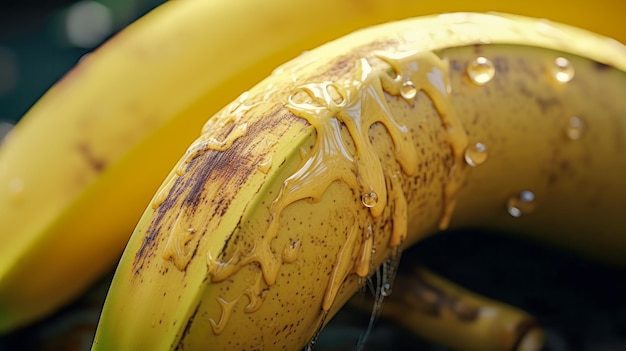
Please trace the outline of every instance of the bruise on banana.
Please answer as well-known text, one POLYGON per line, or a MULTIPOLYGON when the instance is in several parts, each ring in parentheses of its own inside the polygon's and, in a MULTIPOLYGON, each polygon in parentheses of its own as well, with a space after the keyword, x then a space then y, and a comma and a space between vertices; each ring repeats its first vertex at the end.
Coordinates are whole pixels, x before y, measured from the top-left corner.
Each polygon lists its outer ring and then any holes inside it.
MULTIPOLYGON (((198 173, 197 162, 209 162, 220 153, 232 162, 239 162, 254 150, 253 128, 258 118, 286 122, 291 130, 314 127, 315 139, 310 149, 301 153, 301 162, 278 188, 277 195, 267 203, 270 217, 242 218, 220 252, 224 257, 207 257, 211 283, 225 282, 216 292, 211 290, 217 301, 208 299, 191 308, 192 313, 176 346, 182 349, 197 342, 200 331, 210 329, 223 340, 235 343, 237 326, 227 322, 232 314, 258 312, 262 304, 273 305, 266 313, 275 310, 289 311, 307 317, 287 325, 263 325, 264 334, 292 335, 305 344, 315 330, 324 324, 324 316, 332 309, 336 310, 346 295, 346 287, 372 274, 375 264, 403 243, 407 234, 408 200, 415 200, 414 206, 425 206, 433 197, 444 209, 439 224, 445 227, 453 206, 454 194, 462 179, 462 154, 466 141, 463 129, 445 97, 448 93, 446 63, 433 53, 400 52, 371 52, 366 58, 355 56, 345 66, 344 77, 332 83, 319 82, 315 79, 299 83, 285 101, 286 109, 255 118, 253 109, 243 114, 237 122, 248 124, 247 131, 222 150, 204 149, 202 136, 191 148, 198 156, 189 157, 180 164, 198 173), (306 301, 296 305, 276 294, 276 284, 289 284, 281 279, 285 263, 315 265, 315 251, 324 246, 324 233, 313 228, 337 230, 336 235, 346 236, 347 241, 338 248, 335 239, 330 240, 324 264, 319 262, 318 283, 301 288, 312 291, 301 295, 306 301), (307 213, 294 208, 310 208, 310 217, 303 220, 315 225, 306 229, 306 223, 290 221, 294 213, 307 213), (329 205, 327 194, 348 195, 335 205, 329 205), (339 210, 345 218, 328 218, 332 223, 325 228, 323 219, 339 210), (432 123, 434 129, 427 139, 415 143, 414 137, 423 135, 432 123), (420 109, 425 109, 428 122, 412 118, 420 109), (304 313, 309 308, 319 309, 319 314, 304 313), (394 109, 403 109, 403 114, 397 116, 394 109), (426 147, 432 143, 444 146, 435 148, 426 147), (418 61, 422 64, 418 70, 413 63, 418 61), (302 101, 296 96, 299 92, 304 93, 302 101), (295 237, 285 238, 288 233, 294 233, 295 237), (233 276, 241 270, 244 276, 233 276), (407 179, 407 173, 416 179, 407 179), (234 284, 245 280, 247 284, 234 284)), ((204 173, 191 180, 180 170, 155 198, 153 205, 165 213, 174 206, 185 206, 185 199, 193 197, 184 181, 201 183, 200 192, 219 198, 219 190, 206 190, 214 180, 204 173)), ((171 233, 167 238, 146 237, 135 262, 138 267, 149 258, 146 249, 155 250, 155 242, 172 239, 171 233)), ((172 232, 170 228, 160 227, 165 223, 177 223, 177 219, 165 221, 159 213, 150 226, 150 232, 172 232)), ((246 170, 256 170, 269 156, 263 154, 246 161, 246 170)), ((176 256, 164 256, 181 270, 188 261, 179 249, 176 256)), ((249 174, 238 183, 229 178, 220 188, 237 188, 247 181, 249 174)), ((236 347, 246 348, 259 340, 239 341, 236 347)), ((431 204, 433 215, 442 209, 431 204)), ((278 135, 268 128, 266 135, 278 135)), ((184 246, 198 241, 190 239, 184 246)))
POLYGON ((103 171, 107 165, 107 161, 103 158, 96 156, 90 146, 89 142, 83 141, 77 144, 77 149, 79 153, 83 158, 85 162, 95 173, 99 173, 103 171))
MULTIPOLYGON (((193 316, 203 316, 189 319, 178 345, 182 348, 194 344, 194 336, 210 328, 215 335, 226 337, 230 314, 256 312, 267 300, 284 263, 298 264, 299 259, 275 250, 282 245, 293 245, 297 238, 288 243, 274 241, 287 223, 278 219, 294 205, 308 199, 321 199, 330 184, 343 183, 351 189, 355 204, 366 209, 368 216, 354 216, 361 221, 345 234, 348 240, 335 255, 336 261, 326 272, 329 279, 320 302, 322 311, 327 312, 334 306, 344 283, 356 276, 364 277, 371 273, 374 247, 384 248, 393 247, 403 242, 407 230, 406 209, 403 205, 416 189, 402 190, 405 176, 432 180, 430 166, 410 165, 419 158, 410 158, 419 153, 421 140, 407 140, 403 127, 387 104, 394 99, 411 106, 415 101, 417 87, 427 87, 426 94, 431 100, 445 130, 450 133, 445 144, 451 151, 449 157, 432 163, 449 165, 443 193, 443 220, 453 207, 456 189, 462 182, 462 171, 468 167, 459 160, 467 142, 464 128, 457 120, 446 96, 449 90, 446 86, 447 68, 442 59, 431 53, 383 53, 364 59, 355 58, 355 78, 344 85, 342 81, 327 82, 311 81, 302 83, 297 90, 304 93, 304 99, 298 101, 295 94, 286 104, 289 111, 267 116, 268 119, 291 118, 290 124, 302 119, 316 130, 315 142, 310 150, 302 153, 302 162, 295 172, 288 177, 270 208, 271 218, 263 236, 253 243, 245 240, 254 229, 240 230, 247 225, 237 226, 239 233, 227 240, 228 257, 209 257, 209 272, 213 282, 232 282, 235 273, 244 270, 252 272, 252 284, 240 291, 226 293, 222 291, 215 301, 204 301, 193 308, 193 316), (390 145, 382 168, 380 154, 372 154, 372 131, 382 130, 390 145), (388 61, 391 71, 372 69, 367 59, 388 61), (382 232, 389 234, 390 241, 380 242, 382 232), (416 71, 411 64, 419 61, 421 70, 416 71), (364 111, 377 111, 372 115, 364 115, 364 111), (325 169, 323 164, 333 164, 325 169)), ((247 169, 254 170, 268 158, 267 153, 248 161, 252 139, 246 139, 252 129, 254 119, 242 119, 239 123, 247 123, 246 131, 231 143, 221 137, 214 143, 219 150, 204 147, 202 140, 190 149, 198 151, 181 163, 188 169, 198 170, 197 160, 214 157, 205 154, 221 154, 230 156, 227 166, 245 159, 247 169)), ((440 290, 424 285, 422 290, 436 297, 430 305, 431 316, 438 315, 440 321, 447 321, 442 316, 452 313, 467 328, 458 331, 479 328, 489 321, 479 315, 479 309, 450 298, 443 298, 440 290)), ((182 226, 183 235, 175 235, 179 245, 168 240, 166 247, 173 248, 178 256, 164 256, 183 271, 198 246, 184 231, 190 227, 182 226)), ((184 206, 188 199, 201 198, 184 192, 190 186, 178 185, 179 178, 173 178, 172 186, 166 186, 167 194, 162 202, 158 194, 154 205, 165 208, 169 199, 184 206)), ((510 346, 520 342, 519 333, 523 334, 529 324, 517 323, 506 336, 510 346)), ((204 188, 214 180, 204 174, 195 179, 201 184, 195 191, 210 193, 204 188)), ((299 335, 299 325, 288 325, 277 327, 288 335, 299 335)), ((251 173, 239 183, 226 183, 228 187, 245 183, 251 173)), ((237 130, 228 124, 227 133, 237 130)), ((467 337, 483 334, 468 332, 467 337)), ((227 339, 236 340, 234 332, 227 339)), ((306 307, 315 307, 316 303, 309 303, 306 307)), ((444 229, 446 220, 439 223, 444 229)), ((186 172, 179 171, 181 179, 186 172)), ((179 224, 176 217, 171 223, 179 224)), ((165 232, 174 230, 163 228, 165 232)))
MULTIPOLYGON (((155 256, 158 242, 166 242, 162 258, 172 261, 177 269, 185 271, 189 263, 197 253, 199 242, 202 236, 207 234, 206 230, 198 234, 190 223, 198 207, 209 205, 212 210, 211 216, 219 220, 227 211, 233 196, 226 193, 229 189, 233 191, 244 185, 250 176, 258 171, 258 164, 266 160, 268 154, 259 154, 257 144, 263 141, 257 137, 270 130, 276 129, 279 124, 285 124, 278 118, 259 119, 246 128, 242 133, 235 120, 231 119, 233 111, 226 111, 221 119, 226 123, 219 124, 220 116, 212 118, 211 139, 205 138, 206 133, 190 146, 185 157, 180 161, 175 173, 171 174, 167 182, 159 191, 153 200, 152 205, 156 213, 144 235, 142 244, 136 254, 133 265, 135 274, 139 274, 144 265, 155 256), (217 192, 212 192, 211 199, 207 198, 207 184, 221 184, 217 192)), ((236 111, 245 108, 239 102, 236 111)))

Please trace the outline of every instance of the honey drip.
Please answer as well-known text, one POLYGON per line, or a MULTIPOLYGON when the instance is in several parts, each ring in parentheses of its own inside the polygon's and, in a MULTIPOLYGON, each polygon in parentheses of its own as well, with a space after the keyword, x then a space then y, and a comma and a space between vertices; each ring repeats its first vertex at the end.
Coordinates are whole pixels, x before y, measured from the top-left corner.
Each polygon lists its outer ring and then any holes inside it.
MULTIPOLYGON (((209 150, 224 151, 230 148, 235 141, 246 133, 248 128, 247 124, 240 121, 247 112, 264 101, 271 95, 275 93, 276 89, 270 89, 262 96, 252 101, 250 101, 248 92, 243 93, 238 99, 226 107, 206 122, 202 128, 201 135, 189 146, 184 155, 174 168, 175 170, 174 174, 170 175, 168 180, 158 191, 151 203, 151 208, 156 209, 167 199, 180 176, 184 175, 190 163, 196 158, 209 150), (215 130, 224 130, 230 126, 230 131, 220 139, 215 136, 215 130)), ((271 168, 272 162, 272 158, 266 158, 259 165, 259 170, 266 173, 271 168)), ((265 141, 268 143, 275 143, 275 141, 265 141)))
POLYGON ((330 310, 338 292, 342 284, 349 275, 355 272, 355 263, 357 260, 359 253, 356 245, 359 233, 359 226, 355 223, 350 230, 345 243, 336 255, 336 261, 337 263, 333 268, 325 293, 322 304, 322 309, 326 311, 330 310))
POLYGON ((209 318, 209 322, 211 326, 212 330, 215 335, 221 334, 224 330, 232 314, 234 308, 241 298, 247 297, 249 302, 243 310, 247 313, 252 313, 258 310, 262 304, 262 290, 260 276, 259 276, 254 284, 234 299, 229 301, 221 297, 217 298, 221 309, 220 317, 217 321, 213 318, 209 318))
POLYGON ((392 221, 393 227, 391 236, 389 242, 389 247, 395 248, 399 246, 405 239, 407 235, 408 221, 408 204, 401 185, 399 174, 394 174, 389 176, 391 197, 395 199, 395 203, 392 214, 392 221))
POLYGON ((253 101, 255 102, 248 101, 248 93, 246 92, 240 96, 237 100, 211 118, 209 118, 202 128, 201 135, 190 146, 187 150, 182 162, 178 164, 176 173, 179 175, 183 174, 191 161, 203 153, 208 150, 224 151, 231 147, 234 142, 246 133, 248 125, 239 121, 250 110, 254 107, 260 104, 263 100, 253 101), (230 131, 224 136, 220 138, 216 137, 215 130, 225 130, 226 126, 231 126, 230 131))
POLYGON ((179 213, 171 227, 170 232, 167 236, 168 239, 163 252, 163 258, 166 260, 171 260, 178 269, 182 271, 189 263, 193 256, 193 249, 186 245, 192 240, 192 239, 196 232, 190 224, 185 223, 185 219, 193 218, 185 213, 179 213))
POLYGON ((363 278, 367 277, 372 270, 373 266, 372 258, 374 237, 374 232, 371 224, 368 224, 363 236, 362 243, 359 249, 359 254, 354 264, 355 266, 354 273, 356 273, 359 277, 363 278))
MULTIPOLYGON (((444 127, 447 131, 454 162, 449 172, 448 181, 444 186, 444 207, 439 222, 439 228, 443 230, 447 228, 454 210, 457 194, 463 182, 464 176, 464 153, 467 148, 468 142, 467 136, 460 120, 456 115, 449 100, 451 88, 449 80, 449 64, 432 52, 409 52, 398 53, 379 53, 378 56, 390 64, 396 72, 394 79, 387 75, 382 75, 385 90, 394 95, 401 94, 401 81, 408 79, 429 96, 438 112, 444 127)), ((415 143, 409 147, 415 148, 415 143)), ((413 173, 406 172, 411 176, 413 173)))
POLYGON ((238 301, 241 297, 241 295, 232 301, 227 301, 221 297, 218 297, 218 302, 221 308, 221 314, 218 321, 216 321, 212 318, 208 319, 211 326, 213 333, 217 335, 221 334, 224 330, 229 320, 232 313, 233 308, 238 301))
POLYGON ((270 170, 272 166, 273 162, 272 156, 270 155, 265 158, 258 164, 257 169, 261 172, 265 174, 267 174, 270 170))
MULTIPOLYGON (((447 62, 430 52, 381 53, 377 56, 388 63, 395 72, 392 77, 384 69, 374 69, 366 59, 357 60, 357 76, 342 82, 303 83, 291 96, 286 106, 293 114, 306 120, 316 131, 314 143, 311 150, 301 152, 302 161, 297 170, 285 180, 279 193, 271 205, 269 226, 264 236, 248 252, 236 251, 227 262, 217 261, 209 256, 208 263, 213 282, 223 281, 248 264, 257 264, 268 287, 274 284, 281 264, 291 260, 291 256, 272 252, 270 243, 278 236, 281 212, 292 203, 305 199, 318 201, 329 186, 336 181, 343 182, 355 191, 356 203, 362 203, 362 195, 376 196, 376 201, 369 201, 363 206, 370 215, 367 220, 353 214, 355 219, 343 247, 339 251, 324 297, 322 307, 326 312, 332 305, 341 285, 349 275, 354 273, 364 278, 373 271, 374 233, 372 224, 390 205, 393 225, 389 246, 396 250, 407 236, 408 226, 407 202, 400 179, 400 171, 410 176, 416 174, 418 169, 418 149, 407 127, 397 120, 387 103, 386 94, 400 97, 411 105, 418 91, 422 91, 430 97, 440 117, 447 134, 454 161, 450 168, 448 180, 443 189, 443 209, 439 224, 442 229, 447 227, 454 208, 456 195, 463 180, 464 152, 468 145, 466 133, 449 102, 450 85, 447 62), (394 159, 400 167, 390 172, 388 165, 384 167, 370 139, 370 129, 375 123, 384 126, 393 144, 394 159), (350 140, 343 140, 342 129, 347 130, 350 140)), ((227 311, 227 305, 222 303, 223 311, 227 311)))
POLYGON ((300 241, 293 241, 293 242, 286 244, 283 249, 282 256, 282 261, 285 263, 292 263, 296 261, 300 253, 301 247, 301 245, 300 241))
MULTIPOLYGON (((213 282, 219 282, 227 279, 237 272, 240 268, 250 264, 257 263, 261 269, 262 275, 268 287, 275 283, 278 273, 279 268, 282 262, 282 257, 277 257, 272 251, 270 247, 271 238, 266 235, 263 239, 256 241, 254 247, 248 252, 244 252, 237 250, 227 262, 219 261, 208 255, 208 261, 209 273, 211 274, 213 282)), ((273 233, 277 232, 278 221, 271 221, 267 232, 273 233)))

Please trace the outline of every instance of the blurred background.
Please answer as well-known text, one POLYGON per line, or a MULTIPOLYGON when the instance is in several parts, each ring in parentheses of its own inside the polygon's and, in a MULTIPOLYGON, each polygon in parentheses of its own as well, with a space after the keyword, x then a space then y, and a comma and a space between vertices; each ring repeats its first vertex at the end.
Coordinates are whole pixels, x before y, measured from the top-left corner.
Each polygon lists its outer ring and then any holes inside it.
MULTIPOLYGON (((403 254, 401 266, 423 265, 462 286, 480 294, 520 308, 535 316, 546 333, 546 341, 542 351, 626 351, 626 270, 607 266, 585 260, 567 253, 530 242, 517 240, 512 236, 473 230, 442 233, 427 239, 403 254)), ((41 322, 12 334, 0 338, 0 351, 89 351, 99 316, 113 272, 111 272, 74 303, 41 322)), ((314 351, 352 351, 368 327, 369 311, 346 305, 321 333, 314 351)), ((453 351, 444 347, 428 343, 387 320, 377 319, 363 351, 453 351)))
MULTIPOLYGON (((497 234, 473 231, 442 234, 425 241, 404 255, 404 261, 419 259, 420 263, 473 290, 520 307, 536 315, 548 333, 545 351, 626 351, 626 270, 601 265, 548 248, 497 234)), ((163 0, 39 0, 1 0, 0 5, 0 139, 42 94, 85 55, 126 25, 159 4, 163 0)), ((0 338, 0 350, 66 350, 70 351, 89 350, 110 277, 108 275, 77 302, 39 324, 0 338)), ((367 326, 369 314, 346 307, 320 336, 316 350, 351 350, 367 326)), ((443 351, 447 350, 420 340, 389 322, 378 320, 369 340, 366 350, 406 350, 443 351)))
POLYGON ((0 135, 6 132, 49 87, 77 63, 80 58, 94 49, 105 40, 134 20, 164 1, 161 0, 1 0, 0 5, 0 135))

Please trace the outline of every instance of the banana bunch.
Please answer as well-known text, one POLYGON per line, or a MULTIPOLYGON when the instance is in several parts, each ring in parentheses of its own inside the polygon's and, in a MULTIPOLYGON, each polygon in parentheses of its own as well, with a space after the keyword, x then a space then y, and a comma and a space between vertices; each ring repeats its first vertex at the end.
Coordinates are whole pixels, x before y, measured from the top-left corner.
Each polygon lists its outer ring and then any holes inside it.
MULTIPOLYGON (((361 31, 309 52, 274 70, 280 62, 355 29, 412 15, 462 9, 455 1, 424 3, 395 0, 294 2, 283 0, 265 4, 250 0, 231 2, 189 0, 165 3, 80 62, 29 111, 0 148, 0 332, 7 332, 48 314, 72 299, 113 266, 138 220, 137 226, 119 264, 94 345, 94 350, 202 348, 231 349, 296 349, 306 344, 382 263, 385 272, 378 288, 380 299, 389 294, 402 249, 443 228, 481 225, 530 235, 609 262, 624 264, 626 244, 618 214, 624 206, 624 160, 614 157, 623 147, 625 50, 618 42, 546 21, 504 16, 455 13, 399 22, 361 31), (270 72, 270 77, 221 108, 270 72)), ((488 2, 473 5, 473 10, 495 10, 548 17, 609 34, 619 2, 606 1, 592 22, 570 3, 558 2, 533 13, 533 6, 488 2)), ((623 32, 612 35, 624 42, 623 32)))
MULTIPOLYGON (((211 118, 164 181, 141 218, 121 258, 102 313, 93 350, 296 350, 314 343, 316 334, 381 265, 376 285, 376 310, 391 291, 402 249, 446 228, 473 226, 524 233, 615 264, 626 264, 626 239, 620 214, 626 206, 626 160, 618 155, 626 146, 626 100, 626 48, 618 42, 575 28, 517 16, 468 13, 453 13, 399 21, 363 29, 307 52, 285 64, 211 118)), ((472 326, 480 331, 494 324, 486 322, 472 326)))

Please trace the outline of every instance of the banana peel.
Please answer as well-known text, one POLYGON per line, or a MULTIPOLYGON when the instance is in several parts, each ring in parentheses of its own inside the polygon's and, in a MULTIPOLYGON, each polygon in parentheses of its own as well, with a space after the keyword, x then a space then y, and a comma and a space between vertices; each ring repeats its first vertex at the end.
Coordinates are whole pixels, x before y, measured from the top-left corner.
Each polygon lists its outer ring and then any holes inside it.
POLYGON ((625 203, 623 177, 626 161, 614 156, 626 141, 618 135, 626 129, 624 93, 625 48, 616 42, 572 27, 552 24, 555 36, 543 35, 537 20, 507 15, 455 13, 396 22, 360 31, 310 51, 283 66, 209 120, 154 197, 135 230, 121 260, 104 307, 92 350, 257 349, 298 349, 310 343, 325 324, 380 265, 386 267, 382 287, 393 282, 395 264, 403 248, 443 229, 481 224, 496 229, 514 229, 611 262, 623 264, 626 242, 619 214, 625 203), (579 234, 594 228, 594 238, 579 234), (572 122, 573 116, 584 122, 584 127, 572 122), (603 221, 600 229, 591 217, 603 221))
MULTIPOLYGON (((624 40, 623 33, 615 30, 613 23, 622 19, 618 0, 607 0, 594 3, 594 16, 590 16, 577 5, 566 1, 521 3, 491 1, 473 2, 468 9, 463 1, 419 2, 376 0, 362 2, 325 0, 293 3, 281 0, 262 5, 256 1, 221 2, 211 1, 168 2, 140 20, 85 58, 47 93, 25 116, 0 150, 0 265, 0 333, 6 333, 47 315, 70 301, 114 265, 132 229, 155 190, 206 119, 247 88, 269 73, 277 65, 301 52, 360 27, 415 15, 464 9, 478 11, 497 10, 544 17, 570 23, 624 40), (143 174, 134 178, 128 174, 143 174)), ((550 21, 539 21, 536 26, 541 35, 560 40, 550 21)), ((468 35, 463 39, 470 42, 475 39, 468 35)))

